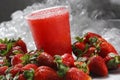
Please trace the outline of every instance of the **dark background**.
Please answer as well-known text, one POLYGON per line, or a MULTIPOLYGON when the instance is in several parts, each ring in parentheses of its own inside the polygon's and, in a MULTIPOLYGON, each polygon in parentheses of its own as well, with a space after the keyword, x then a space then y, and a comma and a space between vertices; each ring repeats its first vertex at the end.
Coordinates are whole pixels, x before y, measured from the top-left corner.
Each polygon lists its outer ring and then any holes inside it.
POLYGON ((11 13, 15 12, 17 10, 22 10, 28 6, 29 5, 31 5, 35 2, 41 2, 45 0, 0 0, 0 22, 5 21, 7 21, 11 19, 10 17, 11 13))

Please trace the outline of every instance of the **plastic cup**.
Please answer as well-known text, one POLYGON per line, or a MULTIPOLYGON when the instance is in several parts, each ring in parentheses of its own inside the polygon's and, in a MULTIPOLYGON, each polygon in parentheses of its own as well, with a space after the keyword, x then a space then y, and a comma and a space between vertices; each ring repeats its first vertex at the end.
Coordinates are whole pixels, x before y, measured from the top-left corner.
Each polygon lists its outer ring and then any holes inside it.
POLYGON ((38 50, 44 49, 43 50, 46 52, 52 55, 53 56, 57 54, 57 55, 61 55, 65 53, 70 53, 70 54, 72 53, 71 44, 70 28, 69 17, 69 10, 67 6, 55 6, 57 7, 52 7, 39 10, 33 12, 27 15, 26 18, 29 25, 30 29, 32 33, 33 38, 35 42, 35 44, 38 50))

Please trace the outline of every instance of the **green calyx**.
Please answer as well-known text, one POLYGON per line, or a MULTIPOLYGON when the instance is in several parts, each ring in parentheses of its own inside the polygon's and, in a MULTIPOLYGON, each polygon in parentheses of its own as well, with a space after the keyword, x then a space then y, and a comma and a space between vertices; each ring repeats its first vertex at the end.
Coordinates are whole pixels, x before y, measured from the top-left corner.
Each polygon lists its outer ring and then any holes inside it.
POLYGON ((38 57, 41 53, 41 51, 31 51, 31 52, 24 54, 21 58, 23 66, 24 65, 28 64, 29 63, 37 64, 38 61, 37 60, 38 57), (32 54, 32 55, 31 56, 31 54, 32 54))
POLYGON ((7 43, 6 49, 4 50, 0 50, 0 54, 1 56, 5 56, 11 49, 12 47, 12 43, 7 43))
POLYGON ((61 56, 57 55, 55 55, 55 60, 54 61, 57 65, 58 71, 57 72, 60 77, 66 76, 65 75, 66 73, 69 69, 69 67, 68 67, 62 63, 62 61, 61 56))
POLYGON ((31 51, 31 52, 26 54, 22 57, 21 58, 21 59, 23 62, 22 61, 23 65, 29 64, 27 63, 32 63, 37 64, 37 57, 42 53, 39 51, 31 51), (32 54, 32 55, 31 56, 31 54, 32 54))
POLYGON ((6 39, 0 39, 0 43, 6 44, 9 43, 13 43, 17 41, 13 39, 4 38, 6 39))
POLYGON ((90 45, 86 43, 84 51, 82 51, 82 50, 75 47, 75 45, 72 45, 73 52, 78 54, 77 55, 77 57, 76 55, 77 59, 87 52, 90 46, 88 46, 90 45))
POLYGON ((60 65, 59 66, 59 70, 57 72, 60 77, 61 77, 65 76, 66 72, 70 69, 69 68, 62 64, 60 65))
POLYGON ((11 66, 11 65, 10 61, 6 58, 3 58, 3 65, 6 66, 11 66))
POLYGON ((77 36, 77 37, 74 38, 79 42, 83 42, 84 40, 84 38, 82 37, 77 36))
POLYGON ((8 73, 10 74, 2 75, 0 75, 0 80, 18 80, 18 78, 16 78, 16 75, 13 79, 12 74, 8 73))
POLYGON ((33 80, 34 76, 34 70, 32 68, 31 70, 27 70, 23 72, 23 74, 26 79, 27 80, 33 80))
POLYGON ((100 49, 101 40, 100 42, 97 37, 91 37, 93 38, 89 38, 90 44, 94 46, 96 48, 95 53, 101 52, 100 51, 101 47, 100 49))
POLYGON ((26 64, 30 63, 30 54, 26 54, 22 57, 21 58, 23 65, 27 65, 26 64))
POLYGON ((84 61, 81 65, 79 64, 75 64, 77 68, 85 72, 86 73, 89 71, 86 63, 84 61))
POLYGON ((92 43, 92 44, 97 42, 98 40, 98 38, 96 37, 91 37, 93 38, 89 38, 90 43, 92 43))
POLYGON ((77 56, 75 57, 79 58, 81 55, 82 57, 83 51, 77 48, 73 45, 72 44, 73 53, 77 53, 77 56))
POLYGON ((4 75, 0 75, 0 80, 7 80, 5 76, 4 75))
MULTIPOLYGON (((74 52, 78 54, 77 57, 80 57, 83 53, 83 51, 75 47, 75 45, 72 45, 73 52, 74 52)), ((82 37, 77 36, 77 37, 74 38, 78 41, 76 42, 83 42, 84 40, 84 38, 82 37)))
POLYGON ((4 39, 0 39, 0 44, 5 44, 6 46, 6 48, 2 50, 0 50, 0 55, 2 56, 6 56, 6 55, 12 48, 15 41, 14 39, 10 39, 6 38, 4 39))
POLYGON ((118 68, 118 65, 120 65, 120 56, 115 56, 111 58, 107 63, 108 69, 111 69, 118 68))
POLYGON ((40 56, 43 51, 44 50, 37 50, 35 51, 31 51, 30 54, 32 53, 32 55, 30 55, 30 60, 29 58, 30 63, 37 64, 38 64, 38 60, 37 59, 39 56, 39 54, 40 56))

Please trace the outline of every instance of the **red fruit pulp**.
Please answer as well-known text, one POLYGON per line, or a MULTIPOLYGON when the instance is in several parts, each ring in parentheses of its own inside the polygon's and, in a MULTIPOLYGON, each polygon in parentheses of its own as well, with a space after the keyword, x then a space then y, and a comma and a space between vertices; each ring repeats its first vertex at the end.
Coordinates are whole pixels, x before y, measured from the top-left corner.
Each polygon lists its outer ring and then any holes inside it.
POLYGON ((33 37, 36 45, 37 49, 42 49, 46 52, 51 54, 53 56, 57 54, 61 55, 65 53, 70 53, 72 52, 71 47, 71 41, 70 32, 69 15, 68 8, 60 6, 62 7, 57 7, 45 9, 35 12, 29 15, 28 15, 27 19, 30 26, 33 37))

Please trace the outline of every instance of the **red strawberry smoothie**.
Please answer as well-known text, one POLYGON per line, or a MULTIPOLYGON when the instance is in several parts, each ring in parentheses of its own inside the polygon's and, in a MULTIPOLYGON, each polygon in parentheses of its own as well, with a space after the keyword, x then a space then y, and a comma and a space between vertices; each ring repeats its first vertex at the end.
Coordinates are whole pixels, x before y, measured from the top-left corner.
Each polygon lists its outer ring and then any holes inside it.
POLYGON ((71 45, 70 27, 69 18, 69 12, 68 7, 64 6, 56 6, 58 7, 53 7, 40 10, 34 12, 28 15, 27 16, 26 18, 30 26, 31 31, 37 48, 38 50, 42 49, 46 52, 52 55, 52 56, 57 55, 55 54, 61 55, 65 53, 70 53, 72 52, 71 45))

